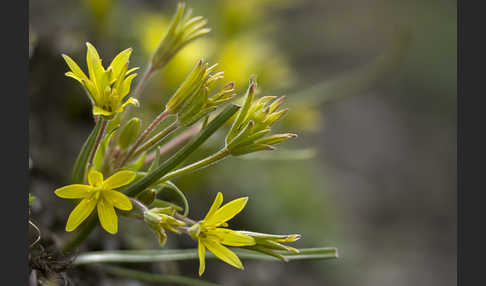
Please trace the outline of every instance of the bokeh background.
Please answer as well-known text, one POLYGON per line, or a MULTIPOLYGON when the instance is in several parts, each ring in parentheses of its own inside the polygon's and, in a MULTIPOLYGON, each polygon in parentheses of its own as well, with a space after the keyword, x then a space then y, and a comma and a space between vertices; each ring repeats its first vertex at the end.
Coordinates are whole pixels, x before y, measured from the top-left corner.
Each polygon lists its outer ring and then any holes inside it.
MULTIPOLYGON (((191 200, 191 217, 202 218, 217 192, 222 190, 226 200, 248 195, 250 200, 246 208, 233 222, 236 227, 271 233, 300 233, 304 237, 295 244, 299 247, 333 246, 339 248, 340 258, 336 260, 277 263, 246 261, 244 273, 218 261, 210 261, 203 279, 225 285, 397 285, 456 285, 456 37, 456 1, 440 0, 263 0, 219 1, 185 1, 195 14, 209 18, 210 35, 187 46, 166 68, 151 80, 144 93, 141 118, 145 125, 158 111, 199 58, 219 63, 226 79, 235 81, 240 92, 246 88, 250 75, 256 74, 262 94, 287 95, 288 116, 278 124, 277 130, 299 133, 298 139, 280 145, 278 151, 231 159, 175 181, 191 200)), ((52 194, 55 188, 68 183, 71 167, 82 144, 93 126, 88 99, 76 82, 64 76, 67 68, 60 54, 67 53, 84 66, 85 42, 89 41, 97 47, 106 64, 116 53, 128 47, 133 47, 132 65, 143 67, 164 33, 177 1, 147 0, 92 0, 74 1, 30 1, 29 46, 29 123, 31 171, 30 193, 37 197, 31 215, 46 239, 59 242, 70 237, 64 231, 64 224, 72 205, 52 194)), ((141 249, 158 247, 156 239, 147 227, 121 218, 120 235, 112 236, 99 230, 94 232, 83 250, 117 249, 141 249)), ((105 275, 94 268, 82 268, 72 272, 67 278, 76 285, 150 285, 132 280, 105 275)), ((146 271, 196 277, 197 261, 143 266, 146 271)), ((201 158, 217 148, 222 139, 220 133, 189 160, 201 158)), ((194 248, 192 240, 169 236, 168 248, 194 248)))

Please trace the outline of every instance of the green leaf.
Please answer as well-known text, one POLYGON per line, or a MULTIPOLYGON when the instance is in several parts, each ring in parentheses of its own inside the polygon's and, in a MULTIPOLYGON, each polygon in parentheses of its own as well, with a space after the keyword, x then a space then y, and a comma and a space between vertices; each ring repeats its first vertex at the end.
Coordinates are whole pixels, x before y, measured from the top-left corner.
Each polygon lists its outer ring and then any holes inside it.
MULTIPOLYGON (((102 251, 88 252, 78 255, 74 261, 74 265, 80 265, 96 263, 144 263, 155 262, 178 261, 198 259, 197 249, 183 249, 175 250, 130 250, 102 251)), ((300 253, 295 253, 287 251, 275 251, 284 257, 289 261, 296 260, 313 260, 334 259, 338 258, 338 249, 331 247, 326 247, 322 248, 310 248, 300 249, 300 253)), ((242 259, 248 259, 274 261, 280 261, 276 257, 265 255, 254 251, 242 249, 233 249, 236 254, 242 259)), ((206 259, 215 259, 214 255, 210 253, 206 253, 206 259)))
POLYGON ((96 170, 101 171, 103 166, 104 159, 107 147, 109 142, 115 133, 115 131, 119 128, 115 127, 109 132, 101 142, 100 145, 97 150, 93 161, 93 165, 96 170))
POLYGON ((142 179, 133 184, 124 191, 127 195, 133 197, 137 195, 145 189, 155 183, 160 178, 172 170, 191 154, 209 138, 214 133, 232 116, 237 112, 240 107, 236 105, 232 104, 228 106, 214 119, 194 138, 187 144, 171 157, 163 163, 156 169, 148 174, 142 179))
POLYGON ((172 283, 181 285, 202 286, 217 286, 218 284, 208 282, 197 279, 190 278, 182 276, 172 275, 165 275, 149 273, 115 266, 101 265, 100 264, 100 268, 104 271, 113 275, 136 279, 137 280, 153 283, 172 283))
POLYGON ((103 125, 104 119, 100 118, 97 122, 91 133, 83 145, 74 165, 72 175, 72 183, 83 183, 85 177, 87 166, 88 160, 91 153, 96 140, 96 138, 101 130, 103 125))

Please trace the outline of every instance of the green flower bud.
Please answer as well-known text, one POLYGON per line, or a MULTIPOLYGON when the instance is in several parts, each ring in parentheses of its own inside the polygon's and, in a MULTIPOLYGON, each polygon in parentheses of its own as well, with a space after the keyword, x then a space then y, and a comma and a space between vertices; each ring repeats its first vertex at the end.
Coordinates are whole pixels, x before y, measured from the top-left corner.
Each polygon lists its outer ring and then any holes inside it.
POLYGON ((144 220, 152 229, 158 237, 160 245, 164 245, 167 237, 165 230, 171 231, 171 232, 179 234, 181 231, 177 228, 185 225, 185 223, 173 217, 175 214, 175 209, 171 207, 167 207, 163 208, 153 208, 149 210, 144 212, 144 220))
POLYGON ((184 15, 185 3, 179 3, 166 33, 152 57, 151 61, 152 69, 155 70, 162 68, 176 55, 178 51, 191 42, 200 37, 205 35, 210 32, 210 28, 204 28, 208 20, 200 16, 191 18, 192 11, 188 10, 184 15))
POLYGON ((213 111, 216 110, 218 105, 228 101, 234 97, 234 83, 230 82, 224 86, 212 96, 210 95, 217 81, 223 77, 223 72, 212 74, 217 65, 209 66, 208 63, 203 64, 201 59, 195 67, 176 91, 166 105, 166 110, 173 114, 177 114, 178 121, 180 125, 185 127, 193 124, 213 111))
POLYGON ((225 139, 226 147, 232 155, 237 156, 262 150, 274 150, 273 145, 298 136, 295 134, 289 133, 281 134, 277 134, 265 137, 271 130, 271 126, 286 113, 289 109, 277 110, 283 101, 285 97, 265 96, 254 100, 254 96, 256 88, 256 82, 252 77, 244 99, 244 103, 237 116, 232 126, 225 139))
POLYGON ((130 120, 127 123, 122 129, 117 143, 120 149, 124 150, 130 146, 136 139, 138 135, 139 135, 141 122, 139 118, 134 117, 130 120))

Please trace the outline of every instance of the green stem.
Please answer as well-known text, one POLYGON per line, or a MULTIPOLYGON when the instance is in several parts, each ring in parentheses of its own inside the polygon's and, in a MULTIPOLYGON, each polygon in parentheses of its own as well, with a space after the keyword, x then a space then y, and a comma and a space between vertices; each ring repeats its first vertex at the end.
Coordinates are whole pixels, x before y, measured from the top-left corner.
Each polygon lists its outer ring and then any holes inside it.
POLYGON ((193 172, 197 170, 208 166, 217 162, 218 161, 223 159, 230 154, 229 150, 226 148, 224 148, 219 151, 201 160, 187 166, 168 173, 159 180, 159 182, 164 182, 180 176, 182 176, 193 172))
POLYGON ((134 197, 145 189, 150 186, 173 169, 184 160, 198 148, 229 119, 239 110, 239 106, 232 104, 227 107, 214 119, 194 138, 187 144, 171 157, 160 165, 159 167, 126 189, 125 192, 128 196, 134 197))
POLYGON ((149 62, 147 67, 142 77, 142 78, 138 83, 135 89, 133 94, 133 98, 138 99, 142 91, 145 84, 149 78, 153 71, 153 68, 151 62, 149 62))
POLYGON ((154 283, 172 283, 182 285, 207 286, 218 286, 218 284, 211 283, 196 279, 181 276, 173 275, 166 275, 154 274, 115 266, 102 265, 104 266, 100 266, 104 271, 111 274, 143 281, 154 283))
POLYGON ((136 157, 140 154, 153 146, 159 142, 172 132, 178 128, 179 126, 177 120, 170 125, 158 133, 141 146, 134 152, 132 156, 136 157))
POLYGON ((131 158, 137 148, 150 134, 153 130, 155 128, 160 124, 160 122, 170 114, 168 110, 165 110, 156 117, 137 139, 136 141, 129 150, 123 157, 119 165, 119 167, 124 166, 127 161, 131 158))
POLYGON ((81 230, 77 233, 76 234, 73 239, 71 239, 68 243, 67 242, 63 248, 63 252, 65 253, 69 253, 73 250, 79 247, 79 246, 88 236, 96 226, 98 224, 98 220, 97 217, 91 217, 85 224, 81 230))

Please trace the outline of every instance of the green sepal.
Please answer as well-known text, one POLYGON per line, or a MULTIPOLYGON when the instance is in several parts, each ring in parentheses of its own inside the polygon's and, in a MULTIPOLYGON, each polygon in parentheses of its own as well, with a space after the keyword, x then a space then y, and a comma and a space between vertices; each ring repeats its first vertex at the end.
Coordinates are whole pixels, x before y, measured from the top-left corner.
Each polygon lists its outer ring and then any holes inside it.
POLYGON ((126 167, 127 169, 135 171, 141 170, 140 169, 144 164, 147 153, 148 152, 143 152, 138 158, 138 159, 126 167))

